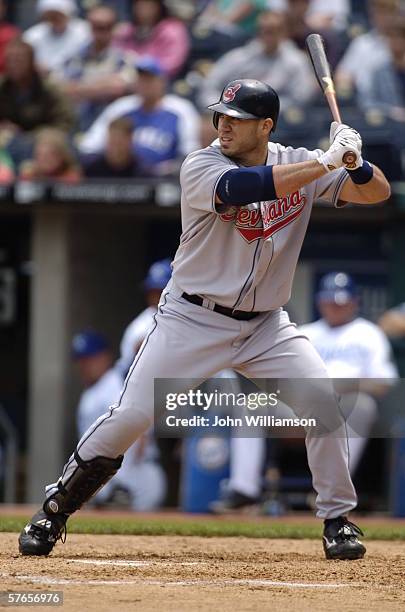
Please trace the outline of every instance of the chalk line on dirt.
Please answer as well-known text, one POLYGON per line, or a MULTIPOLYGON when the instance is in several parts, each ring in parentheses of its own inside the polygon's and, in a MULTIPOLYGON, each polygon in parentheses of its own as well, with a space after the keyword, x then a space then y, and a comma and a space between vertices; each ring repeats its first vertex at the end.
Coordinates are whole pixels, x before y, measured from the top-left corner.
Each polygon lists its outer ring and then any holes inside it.
MULTIPOLYGON (((163 560, 145 561, 128 560, 100 559, 66 559, 66 561, 77 563, 98 565, 117 566, 139 567, 160 564, 167 564, 167 561, 163 560)), ((196 561, 187 562, 177 561, 169 561, 172 563, 182 566, 190 566, 197 565, 200 563, 196 561)))
POLYGON ((66 561, 76 563, 98 565, 123 566, 126 567, 142 567, 149 566, 153 563, 148 561, 124 560, 108 560, 86 559, 66 559, 66 561))
POLYGON ((54 578, 49 576, 21 575, 9 575, 2 572, 1 576, 15 579, 21 581, 27 581, 36 584, 59 585, 103 585, 107 586, 126 585, 167 586, 228 586, 256 586, 286 588, 318 588, 331 589, 353 587, 363 587, 367 585, 359 583, 311 583, 295 582, 275 581, 263 579, 195 579, 176 581, 166 581, 154 579, 109 580, 87 579, 89 580, 77 579, 70 579, 54 578))

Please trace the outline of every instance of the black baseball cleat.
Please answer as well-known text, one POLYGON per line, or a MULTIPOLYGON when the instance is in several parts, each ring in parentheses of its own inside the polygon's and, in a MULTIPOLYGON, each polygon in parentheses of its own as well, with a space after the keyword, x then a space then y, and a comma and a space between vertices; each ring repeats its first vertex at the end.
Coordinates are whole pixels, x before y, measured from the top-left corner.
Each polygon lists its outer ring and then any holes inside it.
POLYGON ((235 490, 229 490, 222 498, 210 503, 209 508, 212 513, 217 514, 223 514, 242 511, 246 509, 251 508, 258 504, 259 500, 260 499, 248 496, 235 490))
POLYGON ((327 559, 346 560, 362 559, 367 549, 358 538, 357 535, 364 535, 360 528, 343 516, 332 519, 324 520, 323 546, 325 553, 327 559))
POLYGON ((19 537, 19 550, 22 555, 41 556, 45 556, 49 554, 58 540, 61 540, 64 544, 66 537, 66 522, 69 516, 65 514, 58 514, 50 515, 46 513, 41 508, 32 518, 30 522, 24 527, 19 537))

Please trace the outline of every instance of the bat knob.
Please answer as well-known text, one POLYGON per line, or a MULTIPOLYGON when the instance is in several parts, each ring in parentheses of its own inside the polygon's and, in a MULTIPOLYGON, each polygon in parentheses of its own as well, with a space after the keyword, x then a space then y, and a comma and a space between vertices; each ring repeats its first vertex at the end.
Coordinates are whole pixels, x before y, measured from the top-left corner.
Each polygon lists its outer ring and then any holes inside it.
POLYGON ((357 154, 353 151, 347 151, 343 156, 342 160, 345 166, 349 168, 355 166, 357 159, 357 154))

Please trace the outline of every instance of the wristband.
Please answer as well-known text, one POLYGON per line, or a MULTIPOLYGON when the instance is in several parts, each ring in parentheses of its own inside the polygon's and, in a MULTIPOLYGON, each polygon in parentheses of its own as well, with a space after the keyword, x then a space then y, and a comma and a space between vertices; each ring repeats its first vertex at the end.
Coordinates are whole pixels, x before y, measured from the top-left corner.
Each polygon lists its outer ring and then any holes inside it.
POLYGON ((372 179, 373 175, 373 166, 368 162, 364 160, 362 166, 354 170, 347 170, 351 180, 356 184, 366 184, 372 179))

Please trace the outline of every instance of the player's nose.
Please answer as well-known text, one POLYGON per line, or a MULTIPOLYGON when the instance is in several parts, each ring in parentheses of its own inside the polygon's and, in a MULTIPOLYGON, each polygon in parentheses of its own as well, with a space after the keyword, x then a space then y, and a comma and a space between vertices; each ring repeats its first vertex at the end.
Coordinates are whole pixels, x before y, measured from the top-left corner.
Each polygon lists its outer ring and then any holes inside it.
POLYGON ((226 115, 221 115, 219 119, 218 128, 219 126, 219 131, 223 133, 226 132, 230 132, 232 127, 231 118, 226 115))
POLYGON ((231 120, 232 118, 224 114, 221 114, 219 118, 219 126, 223 129, 228 129, 230 128, 232 124, 231 120))

